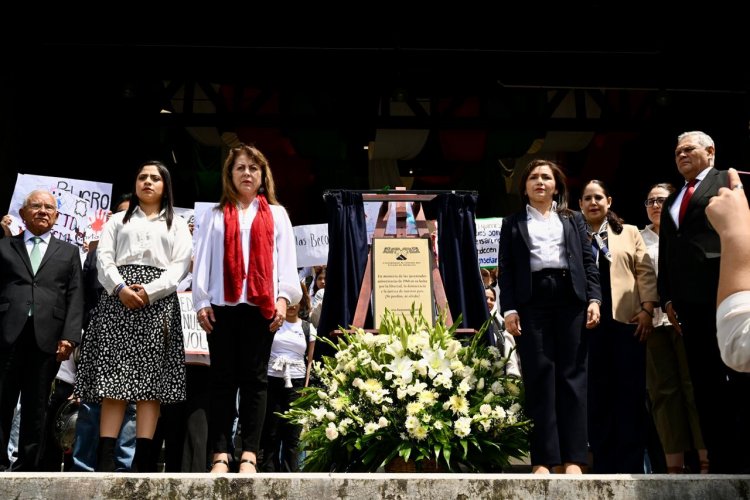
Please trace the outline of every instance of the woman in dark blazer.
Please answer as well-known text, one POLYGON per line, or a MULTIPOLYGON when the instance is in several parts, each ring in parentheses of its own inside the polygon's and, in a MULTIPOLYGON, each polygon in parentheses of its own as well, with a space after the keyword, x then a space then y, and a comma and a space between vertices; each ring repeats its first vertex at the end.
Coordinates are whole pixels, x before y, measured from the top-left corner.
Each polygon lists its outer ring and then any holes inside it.
POLYGON ((593 328, 598 324, 601 295, 598 274, 581 214, 568 209, 566 179, 561 169, 551 161, 538 159, 530 162, 522 174, 519 189, 526 206, 523 210, 504 219, 502 224, 499 252, 501 307, 508 332, 516 336, 526 392, 526 411, 534 423, 531 439, 531 460, 533 473, 549 473, 553 466, 563 465, 566 473, 581 474, 581 465, 587 464, 587 362, 588 342, 583 328, 593 328))

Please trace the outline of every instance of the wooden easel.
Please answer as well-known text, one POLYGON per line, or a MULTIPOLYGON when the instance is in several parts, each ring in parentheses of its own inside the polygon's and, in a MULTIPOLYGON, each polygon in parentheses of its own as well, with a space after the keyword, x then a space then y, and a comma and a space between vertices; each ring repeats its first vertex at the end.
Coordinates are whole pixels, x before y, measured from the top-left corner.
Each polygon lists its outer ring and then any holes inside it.
MULTIPOLYGON (((386 237, 399 238, 415 237, 420 238, 430 238, 430 234, 422 205, 422 202, 429 201, 435 198, 437 194, 420 194, 398 193, 406 190, 400 186, 395 192, 383 193, 363 193, 363 201, 376 202, 382 202, 373 236, 380 238, 386 237), (409 235, 406 226, 407 213, 406 202, 411 202, 417 228, 418 235, 409 235), (396 234, 386 234, 387 224, 391 211, 391 202, 396 202, 396 234)), ((367 262, 353 321, 352 326, 356 328, 363 328, 370 301, 372 290, 372 249, 368 254, 367 262)), ((434 298, 439 314, 444 312, 447 327, 454 323, 447 304, 447 299, 441 275, 437 263, 437 259, 433 257, 431 266, 432 282, 434 298)), ((473 333, 473 329, 458 329, 463 333, 469 331, 473 333)), ((377 332, 372 328, 367 331, 377 332)), ((430 243, 431 252, 433 247, 430 243)))

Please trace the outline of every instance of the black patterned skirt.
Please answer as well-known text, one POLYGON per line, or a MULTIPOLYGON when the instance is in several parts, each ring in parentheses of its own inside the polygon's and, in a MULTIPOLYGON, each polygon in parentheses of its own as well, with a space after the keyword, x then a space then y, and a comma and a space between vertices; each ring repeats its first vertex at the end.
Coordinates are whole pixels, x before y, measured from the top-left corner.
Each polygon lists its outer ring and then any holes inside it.
MULTIPOLYGON (((118 298, 104 291, 93 314, 88 328, 83 337, 74 393, 85 401, 99 401, 104 398, 133 401, 146 400, 157 400, 164 404, 182 401, 186 398, 185 379, 185 359, 179 300, 175 292, 140 309, 134 310, 127 309, 118 298)), ((126 265, 117 267, 127 285, 148 283, 158 278, 165 270, 149 266, 137 265, 126 265)))

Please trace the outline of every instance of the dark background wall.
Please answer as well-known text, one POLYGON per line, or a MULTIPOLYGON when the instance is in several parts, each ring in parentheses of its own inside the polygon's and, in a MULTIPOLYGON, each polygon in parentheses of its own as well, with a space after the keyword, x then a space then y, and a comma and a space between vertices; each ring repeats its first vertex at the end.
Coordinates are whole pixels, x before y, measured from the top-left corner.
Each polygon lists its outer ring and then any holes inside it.
POLYGON ((583 181, 594 176, 609 182, 618 213, 639 226, 647 221, 641 202, 649 185, 665 180, 679 182, 672 154, 677 133, 698 128, 712 135, 717 144, 717 166, 745 168, 749 159, 747 42, 727 28, 722 37, 688 36, 675 16, 644 16, 636 6, 614 15, 604 10, 602 2, 585 2, 572 7, 503 8, 504 15, 489 18, 478 11, 439 16, 439 22, 420 16, 377 15, 368 26, 344 11, 346 22, 308 18, 309 12, 295 11, 294 22, 245 20, 243 11, 211 10, 156 17, 142 10, 107 16, 95 22, 76 22, 70 11, 45 14, 44 22, 22 19, 30 31, 5 43, 0 78, 0 210, 8 206, 17 172, 113 182, 115 195, 131 189, 135 167, 147 159, 161 159, 172 167, 178 206, 219 198, 218 174, 227 142, 204 143, 196 138, 195 127, 257 143, 270 157, 282 202, 289 208, 294 224, 324 222, 323 190, 331 188, 369 189, 366 145, 379 129, 428 129, 430 138, 416 158, 399 161, 402 173, 414 172, 413 189, 474 189, 480 193, 479 217, 501 216, 518 207, 513 188, 505 190, 506 169, 527 161, 534 140, 546 141, 557 131, 591 135, 581 149, 540 152, 561 162, 569 174, 574 197, 583 181), (404 102, 413 110, 429 103, 431 112, 408 117, 389 116, 386 110, 392 102, 404 102), (567 97, 575 101, 574 112, 561 116, 554 103, 567 97), (600 112, 591 117, 593 104, 600 112))

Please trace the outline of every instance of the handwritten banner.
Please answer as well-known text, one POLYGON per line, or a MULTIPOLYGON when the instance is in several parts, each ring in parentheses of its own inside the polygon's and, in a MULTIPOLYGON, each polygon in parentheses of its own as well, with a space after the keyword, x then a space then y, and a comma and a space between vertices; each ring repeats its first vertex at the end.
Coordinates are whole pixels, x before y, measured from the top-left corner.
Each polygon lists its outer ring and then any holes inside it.
POLYGON ((329 248, 328 228, 328 224, 316 224, 297 226, 293 227, 296 241, 297 267, 306 267, 327 264, 329 248))
POLYGON ((107 218, 111 197, 112 184, 83 180, 25 174, 18 174, 8 213, 12 217, 11 230, 13 234, 18 234, 26 229, 18 213, 25 199, 33 190, 48 190, 56 199, 59 216, 51 233, 56 237, 77 245, 82 249, 84 242, 98 240, 107 218))
POLYGON ((203 355, 208 356, 209 352, 206 332, 198 325, 197 316, 193 308, 192 292, 178 292, 178 296, 181 312, 182 327, 184 340, 184 347, 186 356, 191 355, 203 355))
POLYGON ((502 223, 502 218, 487 218, 485 219, 476 219, 476 240, 479 264, 481 268, 490 268, 497 267, 498 263, 498 248, 499 244, 500 230, 502 223))

